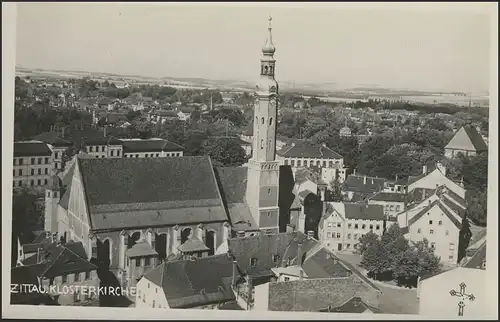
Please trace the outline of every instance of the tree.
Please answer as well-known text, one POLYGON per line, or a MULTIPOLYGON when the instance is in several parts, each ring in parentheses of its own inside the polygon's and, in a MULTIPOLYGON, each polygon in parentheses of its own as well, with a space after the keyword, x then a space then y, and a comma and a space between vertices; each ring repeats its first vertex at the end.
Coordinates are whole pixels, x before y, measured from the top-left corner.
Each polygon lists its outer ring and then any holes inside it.
POLYGON ((331 195, 330 193, 331 201, 337 202, 340 202, 344 200, 342 193, 342 186, 338 178, 334 178, 330 183, 331 195))
POLYGON ((403 230, 395 223, 384 233, 380 239, 374 233, 369 233, 361 237, 359 241, 358 251, 362 256, 361 265, 369 271, 368 276, 380 280, 390 280, 395 279, 399 285, 403 285, 411 287, 416 285, 417 277, 437 271, 441 267, 439 263, 440 259, 434 255, 434 250, 430 247, 425 239, 412 245, 409 242, 404 236, 403 230))
POLYGON ((427 239, 418 242, 404 251, 397 262, 393 266, 392 273, 394 278, 398 283, 398 285, 403 285, 409 287, 415 287, 417 284, 418 277, 433 273, 440 269, 440 258, 434 255, 434 249, 430 247, 427 239))
POLYGON ((487 191, 479 191, 469 190, 466 195, 467 203, 467 211, 466 209, 467 217, 469 218, 476 224, 480 226, 487 226, 487 191))
POLYGON ((135 119, 132 123, 130 127, 130 130, 133 137, 138 137, 142 139, 147 139, 151 137, 152 135, 152 128, 150 123, 145 121, 135 119))
POLYGON ((457 262, 460 263, 460 262, 466 255, 466 251, 469 245, 472 234, 470 230, 470 225, 469 221, 465 215, 462 220, 462 225, 461 229, 459 233, 458 254, 457 262))
POLYGON ((207 140, 204 145, 204 152, 209 155, 212 159, 217 161, 226 166, 240 166, 246 162, 247 160, 246 154, 244 150, 236 140, 232 139, 224 139, 207 140))
POLYGON ((359 239, 357 249, 357 253, 361 255, 363 255, 368 248, 372 247, 375 243, 380 242, 379 237, 379 236, 371 231, 359 237, 359 239))
POLYGON ((364 250, 362 260, 360 264, 364 268, 368 271, 368 276, 377 279, 386 279, 385 277, 388 273, 390 269, 391 264, 389 261, 389 257, 384 247, 380 241, 377 239, 372 242, 369 247, 364 250))
POLYGON ((38 202, 41 196, 26 188, 19 191, 14 192, 13 198, 12 221, 13 226, 12 231, 16 236, 32 234, 35 230, 42 230, 44 227, 44 216, 43 203, 38 202))

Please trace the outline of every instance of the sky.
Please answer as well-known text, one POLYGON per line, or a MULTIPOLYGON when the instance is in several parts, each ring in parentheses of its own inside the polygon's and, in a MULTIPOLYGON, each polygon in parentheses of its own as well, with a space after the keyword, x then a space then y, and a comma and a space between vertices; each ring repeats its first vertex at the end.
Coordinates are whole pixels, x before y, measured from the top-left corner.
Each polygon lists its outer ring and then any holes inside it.
POLYGON ((108 3, 18 3, 17 24, 16 65, 29 68, 80 70, 160 77, 199 77, 213 79, 241 79, 252 80, 258 78, 261 50, 267 36, 268 16, 272 14, 273 38, 276 49, 276 77, 278 81, 294 82, 333 82, 339 84, 376 85, 385 87, 474 92, 489 91, 490 37, 490 18, 484 14, 454 11, 374 10, 319 5, 306 7, 288 4, 269 6, 250 5, 154 4, 108 3))

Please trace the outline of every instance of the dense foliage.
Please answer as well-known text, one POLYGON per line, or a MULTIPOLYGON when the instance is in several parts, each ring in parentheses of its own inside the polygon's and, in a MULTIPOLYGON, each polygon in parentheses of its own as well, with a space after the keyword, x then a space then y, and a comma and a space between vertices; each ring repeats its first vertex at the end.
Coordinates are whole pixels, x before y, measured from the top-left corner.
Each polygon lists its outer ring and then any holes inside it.
POLYGON ((434 255, 434 250, 430 247, 426 238, 422 241, 412 244, 406 239, 400 227, 394 223, 381 237, 371 232, 367 233, 359 240, 358 251, 362 256, 361 266, 365 268, 368 272, 368 276, 378 280, 395 280, 398 285, 409 287, 415 287, 419 276, 421 277, 438 271, 440 269, 439 258, 434 255))

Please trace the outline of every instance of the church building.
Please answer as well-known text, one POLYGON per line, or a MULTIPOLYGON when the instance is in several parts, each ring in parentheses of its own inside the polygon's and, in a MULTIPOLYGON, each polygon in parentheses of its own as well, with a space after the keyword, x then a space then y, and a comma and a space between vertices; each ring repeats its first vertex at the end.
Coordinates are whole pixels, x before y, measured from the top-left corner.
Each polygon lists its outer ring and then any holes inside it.
POLYGON ((201 257, 215 254, 227 239, 255 235, 261 230, 265 233, 277 233, 283 225, 279 214, 287 214, 293 201, 293 178, 289 167, 280 165, 276 158, 276 123, 278 104, 278 85, 275 79, 275 48, 272 41, 271 26, 268 27, 268 38, 262 49, 260 80, 255 90, 253 154, 246 167, 213 167, 210 156, 183 156, 175 158, 89 158, 78 154, 62 178, 53 176, 46 193, 46 230, 57 234, 63 243, 71 240, 84 243, 89 259, 94 258, 102 265, 115 273, 122 285, 134 286, 140 278, 160 262, 185 258, 190 256, 201 257))

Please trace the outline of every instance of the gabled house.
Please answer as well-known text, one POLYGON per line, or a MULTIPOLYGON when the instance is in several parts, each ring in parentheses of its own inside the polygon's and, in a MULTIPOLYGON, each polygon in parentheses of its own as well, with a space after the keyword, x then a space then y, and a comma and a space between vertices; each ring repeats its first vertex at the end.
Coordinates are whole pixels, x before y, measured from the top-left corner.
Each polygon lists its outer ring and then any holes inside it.
POLYGON ((222 309, 226 305, 234 302, 236 298, 232 286, 240 277, 236 265, 227 254, 218 255, 195 259, 171 261, 160 264, 141 278, 137 285, 136 300, 136 308, 181 309, 222 309))
MULTIPOLYGON (((31 284, 43 287, 47 290, 47 294, 60 305, 82 305, 86 302, 98 300, 99 296, 97 289, 100 283, 97 274, 97 267, 89 261, 83 244, 70 242, 66 244, 54 243, 43 243, 37 249, 36 255, 29 257, 22 261, 22 265, 11 269, 12 284, 31 284), (70 285, 77 286, 84 286, 88 288, 93 287, 95 292, 82 292, 82 289, 74 288, 75 292, 58 293, 56 289, 62 289, 70 285), (51 290, 50 286, 57 286, 51 290)), ((15 300, 24 304, 23 294, 15 294, 19 297, 15 300)))
POLYGON ((182 121, 186 121, 189 119, 190 119, 191 114, 194 110, 194 108, 188 107, 187 106, 185 107, 179 108, 177 111, 177 115, 180 120, 182 121))
POLYGON ((364 203, 325 202, 323 215, 319 223, 319 229, 318 236, 320 241, 330 249, 336 251, 346 251, 351 252, 357 249, 358 242, 361 237, 368 232, 372 232, 378 235, 382 235, 386 226, 386 218, 383 206, 364 203))
POLYGON ((450 141, 445 147, 445 156, 448 158, 452 158, 456 156, 461 153, 465 156, 472 156, 476 155, 480 153, 487 152, 488 148, 482 137, 478 132, 475 127, 471 126, 464 126, 458 130, 450 141))
POLYGON ((360 296, 372 305, 378 306, 379 289, 351 265, 341 260, 312 237, 299 232, 294 231, 285 233, 271 234, 260 233, 252 237, 228 239, 228 253, 234 258, 242 278, 233 286, 236 292, 237 300, 243 308, 259 310, 272 310, 313 311, 332 305, 340 305, 353 296, 360 296), (324 299, 322 291, 328 289, 331 294, 324 299), (315 301, 306 300, 314 297, 315 301), (341 292, 333 291, 342 288, 341 292))
POLYGON ((416 177, 408 177, 408 193, 411 193, 413 190, 418 188, 423 189, 430 189, 432 190, 439 186, 446 185, 446 187, 460 197, 460 198, 465 199, 466 189, 460 184, 456 183, 447 177, 446 176, 446 168, 438 163, 433 170, 427 166, 423 166, 423 173, 416 177))
POLYGON ((427 238, 436 255, 441 258, 442 263, 453 266, 457 264, 458 256, 459 233, 461 229, 463 218, 465 214, 466 206, 465 200, 462 199, 450 189, 443 185, 434 190, 430 195, 426 195, 425 199, 412 205, 405 211, 398 215, 398 220, 399 226, 405 229, 406 236, 410 241, 417 242, 427 238))

